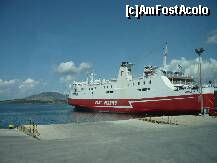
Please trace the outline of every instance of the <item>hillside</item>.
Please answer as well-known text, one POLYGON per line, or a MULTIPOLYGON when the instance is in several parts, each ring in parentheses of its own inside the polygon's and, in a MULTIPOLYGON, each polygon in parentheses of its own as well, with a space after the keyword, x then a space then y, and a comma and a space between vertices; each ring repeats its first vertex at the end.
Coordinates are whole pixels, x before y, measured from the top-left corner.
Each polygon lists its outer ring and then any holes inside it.
POLYGON ((35 95, 30 96, 24 99, 29 100, 35 100, 46 101, 61 100, 66 100, 67 96, 66 98, 66 95, 61 94, 57 92, 42 92, 42 93, 35 95))
POLYGON ((21 99, 16 99, 10 100, 0 101, 0 103, 39 103, 48 104, 46 103, 51 104, 56 104, 67 103, 67 96, 57 92, 42 92, 42 93, 34 95, 21 99))

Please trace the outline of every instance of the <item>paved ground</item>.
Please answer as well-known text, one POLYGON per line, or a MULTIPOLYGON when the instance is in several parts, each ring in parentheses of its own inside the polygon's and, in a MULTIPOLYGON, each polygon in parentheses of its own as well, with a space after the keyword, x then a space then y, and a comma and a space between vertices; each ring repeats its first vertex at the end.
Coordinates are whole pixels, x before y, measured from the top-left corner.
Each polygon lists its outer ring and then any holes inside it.
POLYGON ((41 140, 37 140, 27 136, 15 130, 0 130, 0 162, 14 162, 18 163, 33 162, 60 163, 58 162, 83 163, 101 163, 108 162, 115 163, 124 162, 122 163, 143 162, 152 163, 167 162, 171 163, 178 162, 182 163, 185 162, 213 162, 217 163, 217 123, 206 123, 199 125, 186 126, 180 125, 176 126, 151 124, 151 123, 135 120, 129 120, 131 121, 108 122, 87 123, 75 125, 75 124, 45 126, 41 126, 41 140))

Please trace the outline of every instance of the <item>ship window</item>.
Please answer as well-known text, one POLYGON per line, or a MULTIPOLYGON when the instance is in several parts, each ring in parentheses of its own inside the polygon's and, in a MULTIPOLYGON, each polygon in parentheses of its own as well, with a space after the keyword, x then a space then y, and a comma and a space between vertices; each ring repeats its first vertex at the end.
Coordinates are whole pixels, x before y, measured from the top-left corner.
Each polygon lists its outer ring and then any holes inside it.
POLYGON ((105 85, 104 88, 105 90, 105 85))
POLYGON ((136 89, 139 91, 141 91, 141 89, 136 89))
POLYGON ((95 88, 96 90, 96 87, 95 88))
POLYGON ((143 88, 140 90, 145 91, 150 90, 150 88, 143 88))
POLYGON ((138 85, 140 85, 140 82, 138 82, 138 85))
POLYGON ((90 91, 90 88, 89 89, 90 91))
POLYGON ((112 89, 112 84, 111 87, 112 89))
POLYGON ((90 89, 93 90, 93 88, 90 89))
POLYGON ((107 87, 108 89, 108 86, 107 87))
POLYGON ((121 71, 121 76, 122 76, 124 71, 121 71))
POLYGON ((134 82, 133 85, 134 87, 134 82))
POLYGON ((93 92, 92 93, 93 95, 93 92))
POLYGON ((114 91, 106 91, 106 93, 114 93, 114 91))
POLYGON ((151 84, 151 80, 150 79, 149 84, 151 84))
POLYGON ((145 81, 143 83, 145 86, 145 81))

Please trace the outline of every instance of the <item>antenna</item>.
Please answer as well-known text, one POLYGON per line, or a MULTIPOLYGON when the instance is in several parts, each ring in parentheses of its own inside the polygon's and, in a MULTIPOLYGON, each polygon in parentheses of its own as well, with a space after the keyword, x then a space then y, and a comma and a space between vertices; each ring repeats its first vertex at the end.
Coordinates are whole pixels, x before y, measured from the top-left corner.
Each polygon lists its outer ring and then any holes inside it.
POLYGON ((168 52, 167 41, 165 44, 165 48, 162 49, 164 49, 163 54, 163 67, 165 68, 167 65, 167 58, 168 52))

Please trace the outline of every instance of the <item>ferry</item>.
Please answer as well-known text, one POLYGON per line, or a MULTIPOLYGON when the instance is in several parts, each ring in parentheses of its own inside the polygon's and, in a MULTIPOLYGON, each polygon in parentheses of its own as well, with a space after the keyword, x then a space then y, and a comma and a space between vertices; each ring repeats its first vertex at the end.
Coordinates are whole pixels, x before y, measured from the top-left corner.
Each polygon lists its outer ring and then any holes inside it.
POLYGON ((79 110, 88 111, 110 112, 117 113, 133 113, 156 114, 197 114, 205 111, 209 113, 215 112, 214 107, 214 91, 213 87, 206 87, 201 89, 196 85, 193 84, 193 77, 187 76, 181 73, 170 73, 166 70, 166 66, 167 46, 164 55, 163 67, 159 68, 152 66, 145 66, 140 76, 135 78, 132 74, 132 69, 134 64, 127 62, 121 62, 117 78, 109 80, 101 79, 94 79, 94 75, 93 72, 85 82, 74 82, 71 87, 67 103, 79 110))

